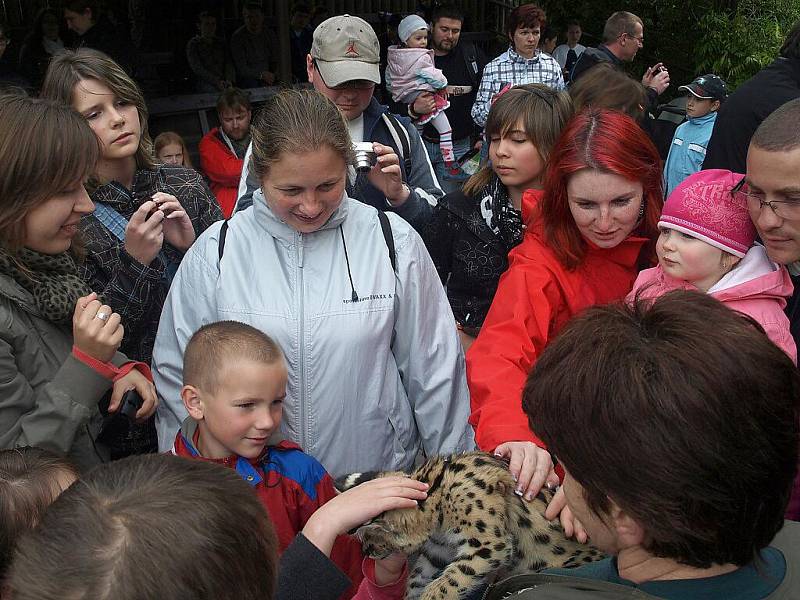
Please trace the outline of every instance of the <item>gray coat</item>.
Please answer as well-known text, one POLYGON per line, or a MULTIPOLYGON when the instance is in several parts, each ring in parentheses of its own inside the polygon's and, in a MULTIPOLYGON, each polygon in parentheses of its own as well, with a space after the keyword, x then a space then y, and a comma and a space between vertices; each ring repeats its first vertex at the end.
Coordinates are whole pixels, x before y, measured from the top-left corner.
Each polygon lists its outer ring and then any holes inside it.
POLYGON ((169 450, 186 412, 180 397, 184 348, 190 336, 203 324, 228 319, 247 323, 273 336, 286 354, 289 376, 282 423, 283 432, 336 476, 355 471, 410 468, 420 447, 429 455, 474 449, 472 428, 467 424, 470 408, 463 353, 441 281, 419 235, 401 218, 389 213, 396 251, 397 271, 393 271, 376 209, 347 197, 320 230, 301 235, 273 215, 259 189, 252 207, 236 213, 229 223, 222 261, 219 257, 219 224, 212 225, 187 252, 176 275, 162 313, 153 357, 154 377, 161 402, 156 413, 160 450, 169 450), (351 277, 359 298, 352 301, 351 277))
MULTIPOLYGON (((24 446, 38 446, 68 457, 81 472, 109 459, 107 449, 94 441, 102 423, 97 401, 111 388, 112 383, 72 356, 71 351, 73 343, 71 327, 54 324, 39 313, 30 293, 5 274, 0 273, 0 449, 24 446)), ((118 353, 113 362, 118 365, 128 360, 118 353)))

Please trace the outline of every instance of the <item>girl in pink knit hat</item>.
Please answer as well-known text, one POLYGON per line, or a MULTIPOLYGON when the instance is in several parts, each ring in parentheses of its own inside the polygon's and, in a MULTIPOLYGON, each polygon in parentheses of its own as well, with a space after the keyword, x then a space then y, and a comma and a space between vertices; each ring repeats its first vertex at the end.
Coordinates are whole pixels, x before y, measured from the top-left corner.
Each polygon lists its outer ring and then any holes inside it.
POLYGON ((724 170, 706 170, 691 175, 676 187, 665 203, 659 223, 660 234, 656 248, 659 266, 640 272, 628 299, 635 297, 656 298, 674 289, 696 289, 711 295, 733 309, 750 316, 763 327, 770 339, 797 362, 797 349, 789 330, 789 322, 783 310, 794 289, 786 268, 770 261, 763 246, 755 243, 756 232, 748 213, 746 199, 736 189, 743 176, 724 170))

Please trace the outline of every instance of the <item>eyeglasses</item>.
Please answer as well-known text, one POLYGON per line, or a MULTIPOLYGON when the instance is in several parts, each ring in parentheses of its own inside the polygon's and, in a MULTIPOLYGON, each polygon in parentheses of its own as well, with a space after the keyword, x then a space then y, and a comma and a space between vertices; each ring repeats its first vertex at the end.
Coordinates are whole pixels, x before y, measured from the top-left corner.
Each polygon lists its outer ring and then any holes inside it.
POLYGON ((791 220, 800 219, 800 198, 793 198, 785 200, 775 201, 766 201, 764 192, 751 192, 744 179, 743 179, 731 190, 731 194, 741 202, 746 202, 749 211, 754 213, 760 212, 763 206, 769 206, 778 218, 791 220))
POLYGON ((361 90, 369 89, 375 85, 373 81, 359 79, 347 81, 337 86, 330 86, 325 82, 317 62, 317 59, 313 58, 312 61, 314 68, 320 76, 325 86, 332 90, 339 91, 350 89, 361 90))
POLYGON ((634 40, 635 40, 640 47, 643 47, 644 42, 644 38, 642 34, 642 36, 635 36, 630 34, 626 32, 623 32, 620 36, 620 37, 625 36, 634 40))

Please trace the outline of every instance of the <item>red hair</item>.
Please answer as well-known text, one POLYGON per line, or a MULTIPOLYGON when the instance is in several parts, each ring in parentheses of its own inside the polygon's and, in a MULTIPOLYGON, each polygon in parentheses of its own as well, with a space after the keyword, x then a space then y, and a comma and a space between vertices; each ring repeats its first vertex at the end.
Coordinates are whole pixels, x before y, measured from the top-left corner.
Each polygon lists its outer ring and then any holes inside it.
POLYGON ((517 7, 511 11, 506 21, 506 33, 512 38, 518 28, 534 28, 538 26, 544 28, 546 21, 546 15, 544 10, 538 6, 533 4, 525 4, 517 7))
MULTIPOLYGON (((572 174, 587 168, 615 174, 643 185, 644 216, 633 234, 655 241, 658 230, 657 225, 663 204, 662 171, 659 153, 647 135, 632 118, 620 112, 606 109, 589 108, 576 115, 565 127, 550 156, 544 182, 544 193, 535 219, 542 223, 545 241, 565 267, 572 270, 582 262, 586 251, 586 244, 576 225, 569 207, 567 184, 572 174)), ((651 254, 654 249, 652 243, 646 246, 651 254)))

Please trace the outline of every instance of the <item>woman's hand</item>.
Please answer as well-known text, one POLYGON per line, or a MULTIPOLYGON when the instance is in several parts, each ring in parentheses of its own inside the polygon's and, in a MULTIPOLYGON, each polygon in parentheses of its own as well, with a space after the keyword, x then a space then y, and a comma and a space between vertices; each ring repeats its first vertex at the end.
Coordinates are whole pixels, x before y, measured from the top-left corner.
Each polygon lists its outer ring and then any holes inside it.
POLYGON ((151 200, 143 203, 132 215, 125 230, 125 240, 124 244, 126 252, 141 264, 149 266, 161 250, 164 239, 164 212, 158 210, 155 202, 151 200))
POLYGON ((162 222, 164 239, 177 249, 184 252, 194 243, 196 237, 193 225, 188 215, 175 196, 161 192, 157 192, 152 197, 159 211, 164 214, 164 219, 162 222))
POLYGON ((80 350, 86 354, 102 362, 109 362, 122 342, 124 331, 120 316, 108 306, 101 303, 97 298, 97 294, 93 292, 87 296, 82 297, 77 300, 73 317, 73 344, 80 350))
POLYGON ((418 500, 426 499, 428 485, 406 477, 380 477, 366 482, 344 492, 321 506, 309 519, 303 529, 304 536, 325 554, 329 555, 336 537, 370 520, 383 512, 398 508, 415 508, 418 500))
POLYGON ((108 412, 113 413, 119 410, 122 397, 129 390, 135 389, 143 399, 143 404, 137 412, 136 417, 136 422, 143 422, 155 412, 158 402, 156 391, 154 385, 142 373, 133 368, 129 373, 119 379, 114 383, 112 394, 109 405, 108 412))
POLYGON ((585 529, 578 519, 574 516, 566 501, 566 497, 562 486, 558 490, 550 502, 545 512, 545 519, 552 520, 559 516, 561 524, 567 537, 575 537, 578 542, 585 543, 588 541, 588 535, 585 529))
POLYGON ((403 181, 399 158, 392 147, 373 142, 373 148, 377 156, 376 163, 369 172, 368 178, 372 185, 381 191, 394 208, 402 206, 410 194, 410 188, 403 181))
POLYGON ((559 480, 553 469, 554 466, 549 452, 528 441, 513 441, 501 444, 496 447, 494 454, 501 457, 508 458, 510 462, 509 468, 517 484, 515 492, 526 500, 531 502, 546 482, 550 486, 558 486, 559 480))

